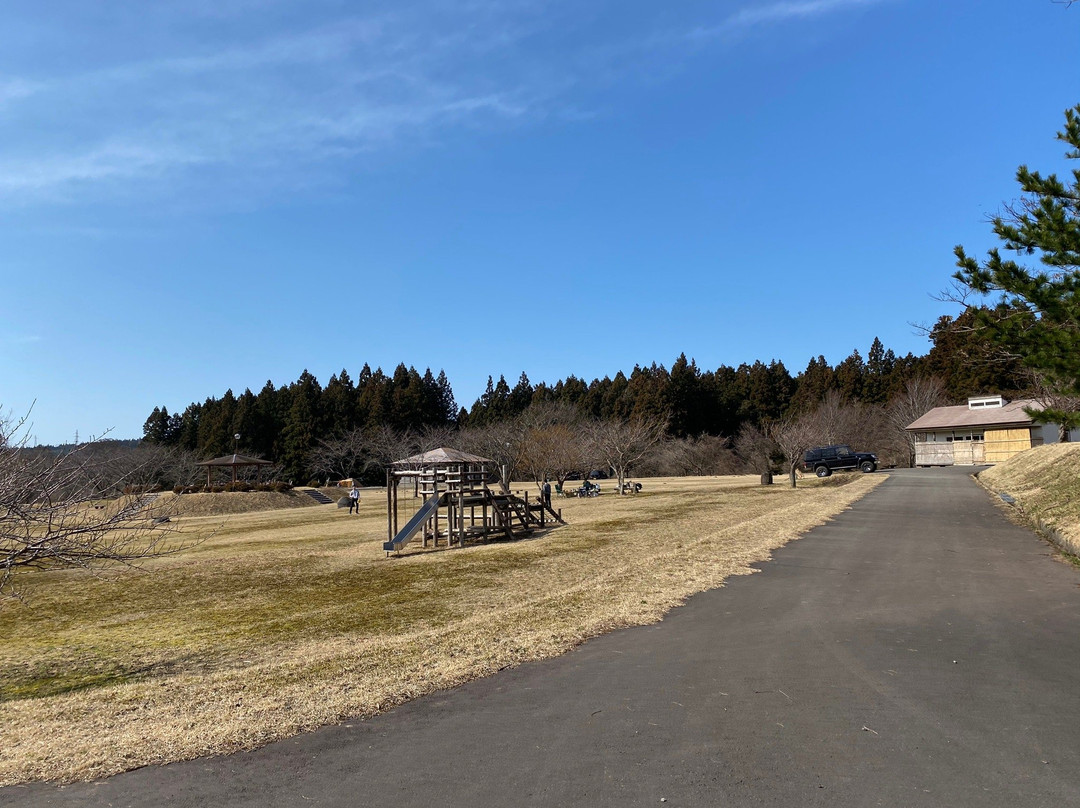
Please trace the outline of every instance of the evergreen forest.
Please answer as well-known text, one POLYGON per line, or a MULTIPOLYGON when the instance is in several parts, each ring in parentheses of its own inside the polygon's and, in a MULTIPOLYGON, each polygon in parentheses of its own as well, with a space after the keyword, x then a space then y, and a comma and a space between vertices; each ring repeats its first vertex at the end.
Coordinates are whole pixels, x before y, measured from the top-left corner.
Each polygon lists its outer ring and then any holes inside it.
MULTIPOLYGON (((504 375, 489 377, 486 390, 470 407, 459 406, 445 374, 398 365, 391 375, 365 364, 354 379, 345 368, 322 384, 306 370, 291 384, 276 386, 269 380, 259 392, 225 393, 171 412, 166 406, 156 407, 144 423, 144 443, 184 450, 204 459, 237 452, 275 461, 283 478, 297 483, 351 473, 377 484, 383 473, 374 448, 352 454, 352 469, 319 462, 319 449, 348 436, 366 436, 369 447, 391 435, 437 433, 438 439, 476 446, 464 436, 506 422, 548 404, 596 421, 660 418, 665 422, 667 438, 712 454, 727 451, 726 460, 671 469, 661 463, 651 471, 665 473, 745 470, 734 450, 737 435, 818 409, 827 399, 859 410, 862 424, 884 422, 884 415, 915 379, 934 379, 943 403, 962 403, 967 396, 996 392, 1015 397, 1029 389, 1029 376, 1017 361, 986 361, 986 350, 975 330, 964 327, 970 311, 953 318, 943 316, 929 332, 932 348, 925 356, 898 356, 875 338, 864 356, 857 350, 834 366, 822 356, 811 358, 805 368, 793 374, 781 361, 702 369, 683 353, 668 367, 654 363, 589 381, 571 375, 553 382, 532 383, 523 372, 512 386, 504 375)), ((871 427, 833 438, 852 441, 896 442, 871 427)), ((383 463, 393 451, 384 450, 383 463)))

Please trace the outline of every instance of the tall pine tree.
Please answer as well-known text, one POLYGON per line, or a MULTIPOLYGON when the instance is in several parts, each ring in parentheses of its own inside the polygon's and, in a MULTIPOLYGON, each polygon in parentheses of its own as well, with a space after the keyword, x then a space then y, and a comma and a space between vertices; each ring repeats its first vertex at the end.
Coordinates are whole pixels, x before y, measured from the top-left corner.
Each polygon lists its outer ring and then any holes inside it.
MULTIPOLYGON (((1023 195, 1020 202, 1005 207, 1003 214, 992 218, 992 229, 1005 250, 1036 258, 1042 268, 1031 267, 1003 257, 997 248, 991 249, 982 263, 967 254, 961 245, 955 248, 958 270, 953 277, 964 289, 999 299, 994 307, 974 309, 976 321, 995 344, 1039 373, 1047 384, 1070 397, 1080 397, 1080 169, 1073 169, 1071 181, 1062 182, 1054 173, 1045 177, 1022 164, 1015 174, 1023 195)), ((1080 105, 1066 111, 1065 128, 1056 137, 1068 146, 1066 159, 1080 159, 1080 105)), ((1080 427, 1080 407, 1073 403, 1031 414, 1038 420, 1080 427)))

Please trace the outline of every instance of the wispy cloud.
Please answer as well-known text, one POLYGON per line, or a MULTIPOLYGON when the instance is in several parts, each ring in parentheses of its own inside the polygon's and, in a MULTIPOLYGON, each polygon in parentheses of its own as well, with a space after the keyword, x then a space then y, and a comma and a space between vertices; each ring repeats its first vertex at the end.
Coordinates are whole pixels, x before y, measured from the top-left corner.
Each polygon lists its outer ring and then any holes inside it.
POLYGON ((18 78, 6 78, 0 77, 0 108, 1 110, 6 102, 13 101, 29 97, 39 90, 42 86, 40 83, 18 78))
POLYGON ((370 152, 409 141, 425 142, 451 127, 512 123, 528 116, 543 93, 519 86, 514 75, 491 76, 484 61, 491 52, 510 48, 519 35, 510 24, 489 24, 464 31, 424 27, 411 18, 387 16, 338 20, 305 30, 195 53, 122 63, 38 81, 11 78, 0 83, 0 103, 24 101, 7 121, 0 120, 0 143, 5 122, 12 129, 17 120, 50 133, 44 139, 0 146, 0 197, 75 198, 92 188, 104 189, 177 176, 216 166, 260 175, 266 183, 327 159, 370 152))
POLYGON ((242 47, 230 47, 207 54, 167 58, 122 65, 90 73, 78 79, 81 83, 112 82, 138 82, 149 81, 156 75, 197 75, 248 71, 292 65, 313 64, 338 62, 349 58, 356 49, 362 47, 378 47, 384 31, 384 23, 376 19, 355 19, 343 21, 308 31, 279 36, 242 47))
MULTIPOLYGON (((59 75, 0 79, 0 200, 77 199, 154 187, 178 194, 186 183, 269 187, 309 182, 313 175, 350 173, 325 169, 334 162, 436 142, 454 132, 492 130, 541 120, 580 121, 593 116, 602 90, 632 76, 668 74, 679 60, 667 58, 689 37, 706 44, 720 35, 871 6, 888 0, 797 0, 744 8, 712 25, 684 28, 680 36, 608 36, 602 19, 582 13, 573 4, 539 3, 532 0, 446 4, 439 0, 362 17, 328 18, 297 31, 294 27, 260 28, 261 35, 238 34, 236 24, 260 12, 246 0, 232 0, 217 38, 167 36, 156 57, 122 59, 59 75), (572 46, 564 42, 577 24, 583 27, 572 46)), ((276 9, 289 9, 287 0, 278 0, 276 9)))
POLYGON ((874 6, 891 0, 794 0, 794 1, 752 6, 734 13, 717 25, 695 28, 692 33, 693 38, 706 38, 735 32, 759 26, 816 18, 842 11, 874 6))
POLYGON ((0 163, 0 192, 26 192, 41 191, 79 184, 146 176, 180 165, 192 165, 203 161, 198 155, 164 147, 160 144, 121 143, 116 142, 95 147, 85 152, 50 156, 44 159, 0 163))

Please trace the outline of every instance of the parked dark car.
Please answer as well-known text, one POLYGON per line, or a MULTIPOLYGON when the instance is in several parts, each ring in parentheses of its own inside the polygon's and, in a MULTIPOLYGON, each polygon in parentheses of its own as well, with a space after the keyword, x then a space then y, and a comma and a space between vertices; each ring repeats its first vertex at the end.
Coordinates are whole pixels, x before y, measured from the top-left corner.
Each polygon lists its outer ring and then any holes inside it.
POLYGON ((832 445, 823 447, 812 448, 804 453, 802 465, 802 470, 807 473, 812 472, 819 477, 829 477, 834 470, 852 470, 859 469, 865 473, 875 472, 878 466, 878 458, 874 453, 859 452, 853 451, 848 445, 832 445))

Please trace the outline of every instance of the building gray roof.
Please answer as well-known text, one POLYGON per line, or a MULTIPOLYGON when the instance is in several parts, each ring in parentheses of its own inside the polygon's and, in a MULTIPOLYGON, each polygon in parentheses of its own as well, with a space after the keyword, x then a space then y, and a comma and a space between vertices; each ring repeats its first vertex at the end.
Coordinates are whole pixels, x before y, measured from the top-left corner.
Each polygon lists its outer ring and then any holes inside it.
POLYGON ((968 405, 947 406, 934 408, 905 428, 910 431, 926 431, 942 429, 1019 426, 1030 426, 1033 420, 1024 410, 1028 408, 1040 410, 1044 407, 1040 401, 1026 399, 1008 402, 1002 407, 993 407, 969 409, 968 405))

